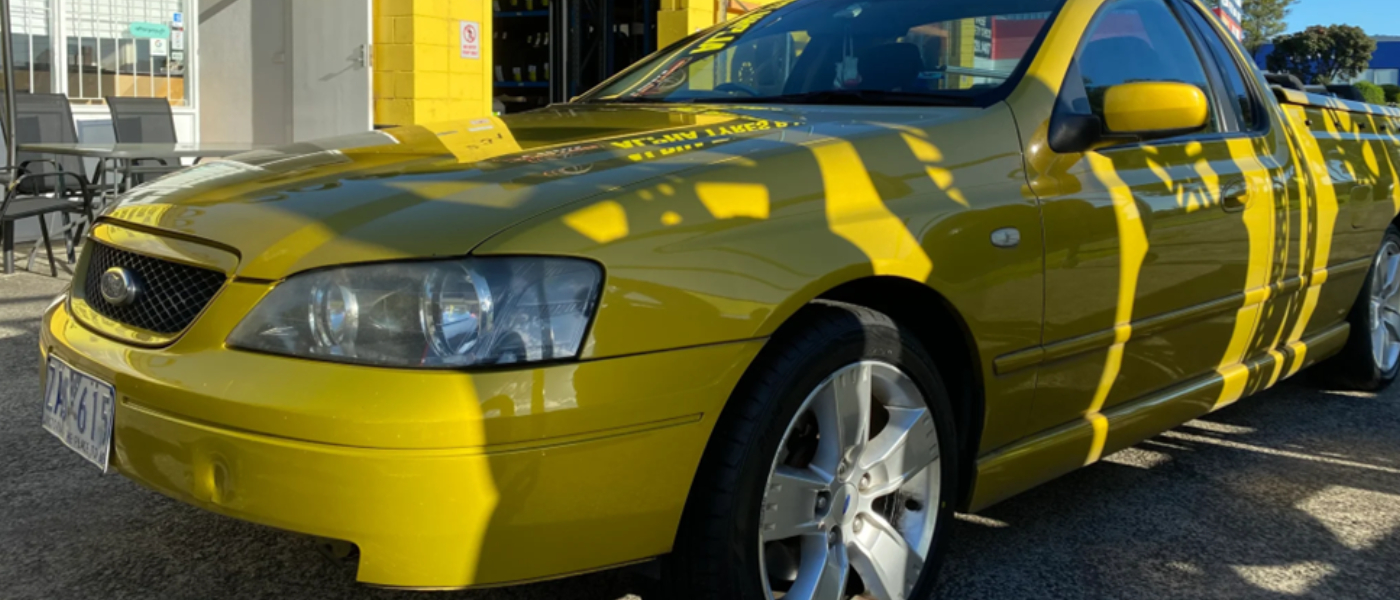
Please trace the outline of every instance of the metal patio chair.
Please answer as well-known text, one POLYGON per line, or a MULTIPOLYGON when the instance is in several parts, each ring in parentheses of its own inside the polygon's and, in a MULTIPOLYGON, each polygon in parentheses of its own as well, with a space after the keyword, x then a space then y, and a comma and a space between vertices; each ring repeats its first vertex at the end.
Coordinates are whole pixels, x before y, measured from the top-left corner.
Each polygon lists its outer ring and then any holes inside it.
MULTIPOLYGON (((107 96, 105 100, 111 113, 116 143, 178 143, 171 107, 168 101, 162 98, 139 98, 107 96)), ((152 158, 138 158, 130 161, 123 170, 123 189, 146 182, 148 177, 152 178, 184 168, 177 159, 174 164, 168 164, 164 159, 152 158)))
MULTIPOLYGON (((93 219, 92 201, 94 193, 101 190, 87 177, 82 159, 75 156, 47 156, 19 150, 16 164, 3 167, 4 175, 9 181, 3 198, 0 202, 0 251, 3 255, 3 273, 12 273, 15 241, 15 221, 26 218, 38 218, 43 242, 48 249, 51 274, 57 276, 57 270, 46 215, 62 213, 67 223, 69 214, 85 216, 89 224, 93 219)), ((16 94, 15 99, 16 119, 14 137, 16 145, 31 143, 77 143, 78 139, 67 96, 59 94, 16 94)), ((74 258, 72 240, 65 238, 65 246, 70 264, 74 258)), ((32 270, 36 252, 30 251, 27 268, 32 270)), ((4 111, 3 100, 0 100, 0 111, 4 111)))

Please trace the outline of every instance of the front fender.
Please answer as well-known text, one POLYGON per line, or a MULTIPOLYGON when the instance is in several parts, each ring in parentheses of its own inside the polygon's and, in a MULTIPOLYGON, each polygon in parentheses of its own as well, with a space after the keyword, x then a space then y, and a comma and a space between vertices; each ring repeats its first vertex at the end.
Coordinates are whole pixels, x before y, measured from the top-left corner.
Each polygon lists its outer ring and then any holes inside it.
POLYGON ((1041 253, 1039 213, 1034 201, 1021 196, 1024 183, 1017 133, 1008 108, 1001 104, 952 120, 827 123, 743 143, 768 145, 759 152, 747 147, 742 157, 725 155, 726 148, 698 150, 714 154, 712 162, 690 158, 703 166, 628 187, 533 218, 485 242, 473 254, 557 254, 592 258, 605 266, 608 278, 596 322, 585 348, 585 357, 604 357, 767 336, 808 301, 844 283, 873 275, 902 277, 937 289, 964 315, 988 358, 1039 343, 1041 253), (1004 249, 991 245, 991 231, 1014 227, 1020 234, 1020 245, 1004 249))

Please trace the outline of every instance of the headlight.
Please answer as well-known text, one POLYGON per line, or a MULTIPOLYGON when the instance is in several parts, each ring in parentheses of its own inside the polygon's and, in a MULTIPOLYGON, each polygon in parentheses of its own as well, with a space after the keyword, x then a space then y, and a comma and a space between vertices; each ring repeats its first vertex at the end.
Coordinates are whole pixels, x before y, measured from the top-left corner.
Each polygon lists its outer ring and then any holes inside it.
POLYGON ((232 347, 334 361, 401 367, 449 368, 477 365, 494 365, 577 357, 597 300, 603 274, 595 263, 577 259, 512 257, 362 265, 320 271, 294 276, 275 288, 238 326, 227 340, 232 347))

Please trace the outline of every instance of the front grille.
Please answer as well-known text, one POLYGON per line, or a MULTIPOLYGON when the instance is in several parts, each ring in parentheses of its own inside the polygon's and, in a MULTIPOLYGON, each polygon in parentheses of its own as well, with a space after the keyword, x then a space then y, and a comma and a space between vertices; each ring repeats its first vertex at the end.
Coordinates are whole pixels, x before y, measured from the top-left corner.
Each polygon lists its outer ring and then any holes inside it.
POLYGON ((157 333, 171 334, 183 331, 205 307, 226 281, 226 276, 218 271, 185 265, 122 250, 93 241, 87 251, 90 255, 84 279, 84 299, 95 312, 121 323, 157 333), (121 306, 115 306, 106 301, 101 294, 101 276, 109 269, 118 265, 136 276, 142 290, 133 303, 121 306))

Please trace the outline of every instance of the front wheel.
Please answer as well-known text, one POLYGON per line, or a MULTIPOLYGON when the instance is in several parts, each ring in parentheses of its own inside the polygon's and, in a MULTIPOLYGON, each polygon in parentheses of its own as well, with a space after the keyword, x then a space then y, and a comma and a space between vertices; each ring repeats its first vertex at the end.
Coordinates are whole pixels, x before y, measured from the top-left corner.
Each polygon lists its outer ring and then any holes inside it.
POLYGON ((1380 248, 1375 256, 1360 294, 1348 317, 1350 332, 1346 346, 1335 356, 1317 367, 1317 374, 1326 384, 1347 389, 1374 391, 1388 386, 1400 372, 1400 231, 1393 224, 1387 228, 1380 248))
POLYGON ((772 342, 725 409, 706 454, 668 570, 674 596, 699 600, 843 600, 857 596, 887 600, 929 597, 950 523, 957 480, 957 440, 949 398, 930 359, 918 342, 886 315, 856 306, 831 303, 810 306, 772 342))

